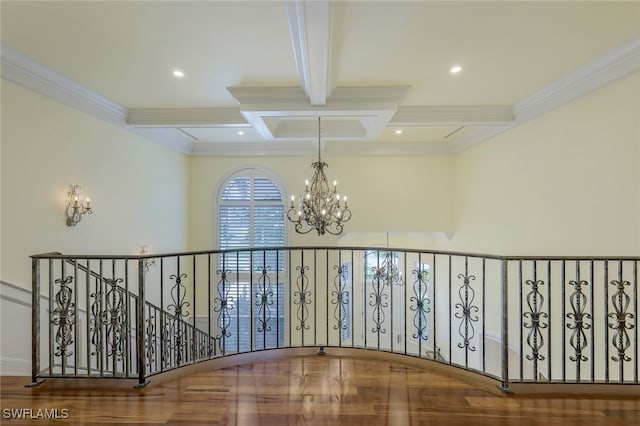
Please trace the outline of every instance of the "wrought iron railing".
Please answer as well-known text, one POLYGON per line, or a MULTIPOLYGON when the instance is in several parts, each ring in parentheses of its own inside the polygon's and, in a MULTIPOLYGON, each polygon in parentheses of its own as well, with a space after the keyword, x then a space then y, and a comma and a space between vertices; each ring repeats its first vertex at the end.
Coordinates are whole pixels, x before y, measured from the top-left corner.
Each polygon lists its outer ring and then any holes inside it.
POLYGON ((55 253, 33 256, 32 383, 51 377, 118 378, 136 379, 141 387, 151 376, 194 363, 235 354, 282 348, 317 347, 321 353, 333 347, 375 350, 428 359, 491 377, 506 391, 512 383, 585 383, 638 384, 638 269, 640 257, 594 258, 510 257, 460 253, 380 248, 284 247, 276 248, 194 252, 141 256, 68 256, 55 253), (41 294, 49 296, 47 304, 40 306, 41 294))

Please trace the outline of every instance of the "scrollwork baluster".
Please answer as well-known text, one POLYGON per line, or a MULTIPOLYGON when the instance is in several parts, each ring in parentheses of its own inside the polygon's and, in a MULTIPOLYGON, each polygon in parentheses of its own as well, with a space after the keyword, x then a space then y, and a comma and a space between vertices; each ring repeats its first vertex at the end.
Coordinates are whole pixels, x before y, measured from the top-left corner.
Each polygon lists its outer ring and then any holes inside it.
POLYGON ((429 279, 429 272, 419 269, 411 271, 417 277, 413 284, 414 295, 409 299, 414 305, 410 306, 410 309, 416 313, 413 320, 416 331, 413 335, 413 338, 426 341, 428 339, 427 328, 427 315, 431 312, 430 303, 431 302, 428 296, 428 291, 427 282, 429 279))
POLYGON ((55 349, 55 355, 62 357, 64 366, 64 359, 72 355, 73 351, 67 349, 67 347, 73 344, 74 329, 76 313, 73 301, 73 289, 69 286, 73 281, 73 276, 68 276, 63 279, 58 279, 54 282, 60 285, 60 289, 56 293, 54 297, 55 303, 55 308, 51 313, 51 322, 58 327, 55 334, 55 341, 57 345, 55 349))
POLYGON ((187 345, 184 323, 184 319, 188 317, 190 313, 185 310, 190 306, 189 302, 185 301, 186 295, 186 288, 182 282, 187 276, 186 272, 178 275, 174 274, 170 275, 170 279, 176 281, 171 290, 172 303, 168 306, 168 310, 174 310, 173 315, 169 315, 171 325, 169 334, 168 335, 169 339, 164 341, 169 342, 170 349, 174 350, 175 356, 175 360, 178 366, 182 363, 184 351, 187 345))
POLYGON ((307 330, 311 327, 307 323, 308 316, 309 314, 307 305, 311 304, 311 293, 308 289, 309 281, 305 271, 309 271, 309 266, 297 266, 296 268, 299 272, 296 282, 297 289, 294 293, 294 304, 299 305, 296 314, 299 323, 296 327, 296 330, 307 330))
POLYGON ((255 305, 258 309, 257 317, 259 324, 257 331, 259 333, 271 331, 272 329, 269 323, 271 316, 271 307, 273 304, 273 292, 271 288, 271 280, 268 274, 270 267, 263 268, 261 270, 261 274, 258 283, 258 290, 255 295, 256 299, 255 305))
POLYGON ((567 324, 567 328, 573 330, 570 340, 570 344, 575 351, 574 355, 569 356, 570 360, 578 363, 578 379, 579 377, 579 362, 586 361, 589 359, 583 354, 583 350, 588 346, 587 337, 585 330, 591 329, 591 325, 586 322, 591 318, 590 314, 585 312, 587 304, 587 297, 582 288, 590 283, 583 280, 579 281, 575 280, 571 280, 568 284, 574 287, 574 291, 570 296, 570 304, 573 312, 566 314, 566 317, 573 320, 573 323, 567 324))
POLYGON ((616 291, 611 297, 612 304, 615 311, 608 313, 608 317, 614 321, 608 323, 608 327, 615 331, 612 339, 612 343, 618 353, 611 356, 612 360, 620 363, 622 372, 622 363, 631 361, 631 357, 626 354, 626 350, 631 346, 631 340, 627 330, 633 329, 634 325, 626 321, 634 319, 634 315, 628 311, 631 300, 630 296, 625 291, 625 286, 630 286, 630 281, 614 280, 610 284, 616 286, 616 291))
POLYGON ((544 338, 541 330, 547 328, 548 325, 542 320, 548 318, 548 314, 542 311, 542 307, 544 303, 544 297, 539 290, 540 286, 544 285, 544 282, 540 280, 535 281, 526 279, 525 284, 531 286, 531 290, 526 297, 529 311, 522 314, 524 318, 530 319, 531 323, 523 322, 523 326, 530 330, 527 337, 527 343, 532 351, 532 355, 526 355, 527 360, 534 361, 534 366, 536 366, 538 360, 545 360, 544 355, 540 354, 540 350, 544 345, 544 338))
POLYGON ((382 334, 386 333, 386 328, 382 327, 385 320, 385 313, 384 308, 388 307, 388 295, 384 291, 387 284, 385 269, 382 267, 372 267, 373 275, 371 282, 372 292, 368 295, 371 299, 369 305, 373 307, 373 311, 372 315, 374 324, 371 331, 375 333, 382 334))
POLYGON ((337 321, 337 324, 332 327, 336 330, 347 330, 347 323, 346 319, 347 313, 347 307, 349 303, 349 293, 346 289, 346 283, 345 270, 342 265, 335 265, 334 268, 337 272, 334 281, 334 288, 336 289, 331 292, 332 297, 331 303, 335 305, 334 312, 334 317, 337 321))
POLYGON ((229 271, 221 270, 217 270, 216 273, 221 276, 217 286, 218 296, 214 300, 215 305, 214 308, 214 312, 218 313, 217 323, 220 329, 220 336, 224 338, 231 336, 231 332, 228 329, 231 323, 231 313, 235 308, 235 300, 230 294, 230 283, 228 277, 230 273, 229 271))
POLYGON ((123 282, 122 278, 113 279, 103 278, 104 282, 108 287, 105 297, 105 308, 102 312, 102 323, 105 328, 105 334, 107 347, 106 356, 114 356, 116 360, 121 360, 124 352, 124 339, 127 314, 124 304, 124 290, 117 285, 123 282))
POLYGON ((456 303, 455 308, 460 309, 460 312, 456 313, 455 317, 462 320, 459 326, 459 334, 463 339, 462 343, 458 343, 457 347, 464 348, 472 352, 476 350, 475 346, 471 345, 471 341, 475 335, 475 330, 473 323, 478 321, 479 317, 474 314, 479 312, 479 308, 473 304, 475 296, 475 291, 469 283, 477 278, 473 275, 458 274, 458 278, 463 280, 463 284, 458 291, 460 299, 460 303, 456 303))

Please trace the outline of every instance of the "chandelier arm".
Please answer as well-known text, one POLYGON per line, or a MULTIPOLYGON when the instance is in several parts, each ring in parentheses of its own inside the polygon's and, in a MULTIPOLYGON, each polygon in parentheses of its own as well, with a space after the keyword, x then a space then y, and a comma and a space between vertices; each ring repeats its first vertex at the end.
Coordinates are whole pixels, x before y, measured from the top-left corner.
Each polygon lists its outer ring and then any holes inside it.
POLYGON ((333 235, 338 235, 342 234, 343 230, 343 225, 341 224, 336 223, 335 226, 336 229, 334 233, 331 229, 332 228, 325 228, 325 231, 333 235))
POLYGON ((295 225, 295 229, 297 233, 302 234, 307 234, 313 230, 315 228, 309 227, 306 231, 301 229, 304 227, 302 223, 298 223, 295 225))

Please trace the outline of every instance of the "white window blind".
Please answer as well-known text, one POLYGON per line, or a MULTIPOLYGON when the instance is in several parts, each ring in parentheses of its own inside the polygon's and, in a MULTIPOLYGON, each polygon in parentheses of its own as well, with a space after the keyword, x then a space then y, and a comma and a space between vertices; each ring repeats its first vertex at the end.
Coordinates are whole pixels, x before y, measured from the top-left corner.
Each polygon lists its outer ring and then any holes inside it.
POLYGON ((230 352, 247 352, 253 347, 257 349, 278 347, 284 345, 284 284, 278 281, 284 278, 285 256, 283 250, 241 250, 247 248, 271 248, 285 246, 284 206, 282 194, 277 184, 271 179, 257 174, 253 170, 245 175, 235 177, 227 181, 221 192, 219 203, 219 247, 224 250, 240 250, 236 252, 232 251, 220 257, 221 268, 230 273, 227 291, 233 308, 227 330, 230 335, 225 338, 225 351, 230 352), (261 300, 265 287, 263 275, 264 270, 269 282, 266 303, 261 309, 255 302, 261 300))
MULTIPOLYGON (((221 249, 260 248, 284 246, 285 240, 284 206, 280 189, 271 179, 257 176, 236 177, 226 183, 222 193, 219 212, 219 244, 221 249)), ((239 253, 237 257, 230 255, 223 267, 227 269, 234 269, 238 267, 239 271, 249 271, 251 261, 253 265, 253 271, 261 271, 263 267, 275 271, 284 271, 284 257, 281 251, 271 250, 264 252, 258 251, 252 254, 246 251, 239 253)))

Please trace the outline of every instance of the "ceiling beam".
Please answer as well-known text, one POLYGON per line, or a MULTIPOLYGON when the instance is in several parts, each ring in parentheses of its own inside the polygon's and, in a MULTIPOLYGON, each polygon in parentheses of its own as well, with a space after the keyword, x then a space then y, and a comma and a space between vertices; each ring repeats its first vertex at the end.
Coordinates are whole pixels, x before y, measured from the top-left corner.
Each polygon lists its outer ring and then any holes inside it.
POLYGON ((399 107, 397 111, 388 124, 391 126, 408 126, 441 125, 499 125, 513 122, 515 118, 514 112, 512 106, 492 106, 479 105, 475 106, 413 106, 399 107))
POLYGON ((199 126, 222 127, 248 127, 250 126, 237 107, 215 107, 213 108, 132 108, 127 111, 127 124, 138 127, 182 127, 199 126))
POLYGON ((333 16, 333 1, 329 0, 295 0, 286 2, 290 33, 297 71, 301 84, 312 106, 324 106, 329 96, 331 77, 329 72, 330 68, 333 16))

